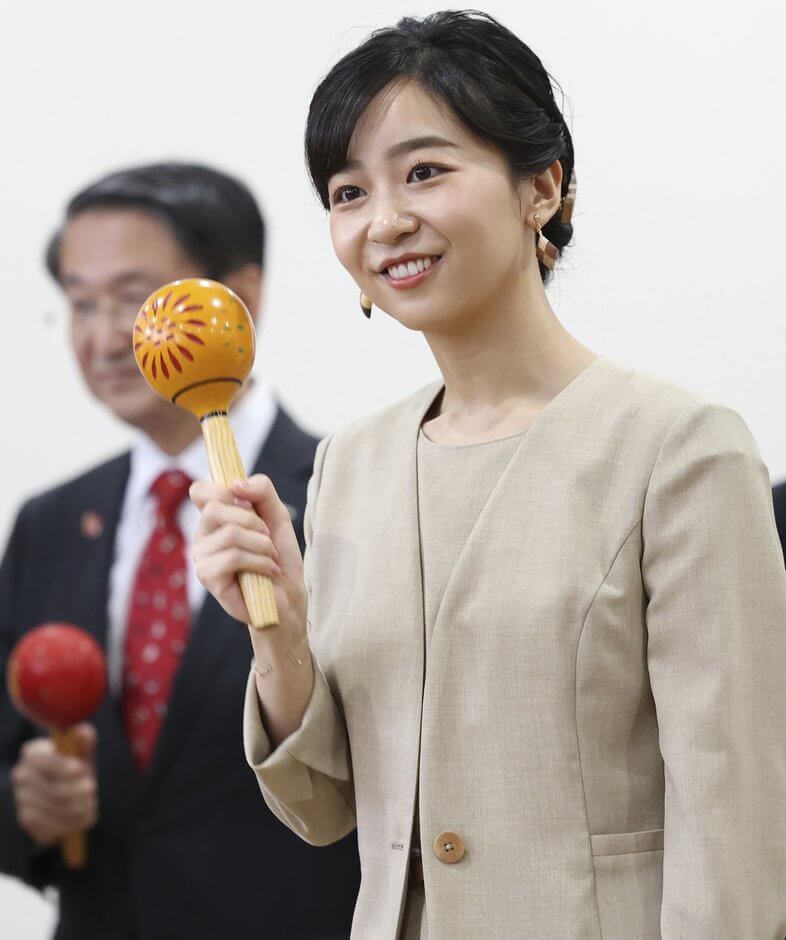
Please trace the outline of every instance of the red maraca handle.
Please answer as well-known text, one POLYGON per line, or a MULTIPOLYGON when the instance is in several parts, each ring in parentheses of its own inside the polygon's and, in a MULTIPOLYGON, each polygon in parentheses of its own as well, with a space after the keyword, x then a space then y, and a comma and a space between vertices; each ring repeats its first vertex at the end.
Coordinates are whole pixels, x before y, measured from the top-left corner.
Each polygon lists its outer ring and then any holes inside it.
MULTIPOLYGON (((79 869, 85 866, 87 859, 87 847, 86 836, 83 831, 68 833, 61 841, 61 852, 66 867, 70 869, 79 869)), ((57 751, 64 756, 73 757, 80 757, 77 739, 73 729, 53 730, 52 737, 57 751)))

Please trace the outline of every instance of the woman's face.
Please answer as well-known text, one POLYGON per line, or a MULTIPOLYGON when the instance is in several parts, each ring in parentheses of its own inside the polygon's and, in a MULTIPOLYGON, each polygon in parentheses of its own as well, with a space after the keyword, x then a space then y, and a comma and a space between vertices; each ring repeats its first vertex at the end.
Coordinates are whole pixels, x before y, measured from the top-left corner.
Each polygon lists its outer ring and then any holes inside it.
POLYGON ((450 110, 413 83, 390 86, 373 101, 356 130, 348 152, 348 165, 329 180, 331 239, 340 262, 374 303, 407 327, 429 333, 452 332, 511 298, 524 277, 538 276, 532 229, 527 226, 527 186, 515 188, 506 159, 496 150, 478 139, 451 114, 450 110))

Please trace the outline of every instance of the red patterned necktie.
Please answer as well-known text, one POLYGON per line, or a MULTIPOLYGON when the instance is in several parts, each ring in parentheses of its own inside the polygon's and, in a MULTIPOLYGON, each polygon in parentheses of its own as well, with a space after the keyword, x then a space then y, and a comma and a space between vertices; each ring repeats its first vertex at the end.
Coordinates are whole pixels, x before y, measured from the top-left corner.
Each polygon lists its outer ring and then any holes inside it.
POLYGON ((157 504, 154 530, 141 557, 132 589, 124 646, 123 695, 122 701, 124 721, 135 761, 142 772, 148 768, 165 715, 173 680, 187 643, 190 615, 187 591, 187 574, 184 537, 177 520, 177 513, 192 481, 178 469, 162 473, 150 488, 157 504))

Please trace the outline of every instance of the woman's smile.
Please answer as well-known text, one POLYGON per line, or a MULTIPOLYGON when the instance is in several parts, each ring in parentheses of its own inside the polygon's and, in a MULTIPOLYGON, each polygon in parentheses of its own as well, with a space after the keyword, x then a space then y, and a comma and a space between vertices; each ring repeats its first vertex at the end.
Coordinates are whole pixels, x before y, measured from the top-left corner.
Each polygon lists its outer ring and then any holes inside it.
POLYGON ((414 288, 423 282, 439 266, 442 256, 436 255, 429 256, 425 255, 407 255, 386 266, 381 273, 386 282, 397 290, 404 290, 414 288))

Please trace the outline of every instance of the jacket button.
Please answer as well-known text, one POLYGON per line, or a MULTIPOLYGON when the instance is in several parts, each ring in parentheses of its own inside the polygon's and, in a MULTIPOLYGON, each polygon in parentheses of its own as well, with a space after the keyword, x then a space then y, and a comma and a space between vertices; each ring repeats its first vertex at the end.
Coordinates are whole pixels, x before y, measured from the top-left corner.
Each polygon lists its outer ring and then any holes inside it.
POLYGON ((438 860, 446 864, 453 864, 461 860, 465 853, 465 843, 461 836, 454 832, 446 831, 440 833, 434 840, 432 848, 435 855, 438 860))

